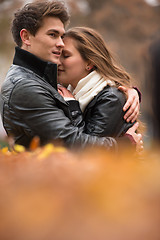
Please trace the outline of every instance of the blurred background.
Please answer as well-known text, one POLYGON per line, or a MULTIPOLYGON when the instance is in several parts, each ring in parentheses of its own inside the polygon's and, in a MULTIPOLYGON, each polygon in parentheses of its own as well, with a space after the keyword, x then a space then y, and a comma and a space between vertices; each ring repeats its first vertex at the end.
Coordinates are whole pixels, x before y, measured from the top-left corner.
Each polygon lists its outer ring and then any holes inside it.
MULTIPOLYGON (((144 135, 144 139, 145 147, 149 148, 152 146, 153 142, 160 139, 160 123, 159 96, 160 84, 158 81, 159 77, 160 61, 160 0, 104 0, 65 0, 71 15, 71 21, 69 27, 76 26, 89 26, 99 31, 104 38, 109 48, 113 51, 114 55, 118 60, 132 76, 134 79, 133 86, 137 86, 140 90, 142 94, 141 111, 141 119, 146 126, 146 131, 144 135)), ((15 10, 28 2, 33 2, 26 0, 0 0, 0 86, 4 80, 7 71, 12 62, 15 45, 12 38, 10 30, 10 24, 15 10)), ((5 133, 1 123, 0 125, 0 134, 1 138, 5 137, 5 133)))

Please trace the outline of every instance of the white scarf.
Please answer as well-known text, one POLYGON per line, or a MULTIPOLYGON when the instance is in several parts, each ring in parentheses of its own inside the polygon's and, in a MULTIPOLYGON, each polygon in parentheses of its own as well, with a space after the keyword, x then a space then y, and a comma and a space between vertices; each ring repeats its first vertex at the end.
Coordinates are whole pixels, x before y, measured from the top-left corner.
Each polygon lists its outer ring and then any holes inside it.
POLYGON ((72 88, 70 84, 68 87, 68 88, 72 93, 77 101, 79 101, 80 107, 83 113, 86 107, 93 98, 108 85, 111 86, 115 86, 115 82, 108 79, 108 80, 103 78, 100 74, 95 71, 93 71, 85 77, 79 81, 75 89, 72 88))

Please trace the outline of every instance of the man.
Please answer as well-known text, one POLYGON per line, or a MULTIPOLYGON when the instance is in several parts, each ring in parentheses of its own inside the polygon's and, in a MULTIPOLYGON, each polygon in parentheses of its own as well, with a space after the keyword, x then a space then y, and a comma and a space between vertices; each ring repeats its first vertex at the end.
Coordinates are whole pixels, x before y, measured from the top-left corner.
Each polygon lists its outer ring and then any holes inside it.
POLYGON ((70 147, 74 146, 78 144, 82 147, 88 144, 104 145, 108 148, 115 148, 117 142, 112 138, 100 138, 83 133, 84 124, 80 115, 75 117, 77 106, 74 100, 71 107, 71 113, 68 105, 57 91, 57 64, 59 64, 60 55, 64 45, 62 39, 65 32, 65 27, 69 20, 69 15, 64 5, 58 1, 41 1, 31 3, 26 5, 20 10, 15 13, 15 17, 12 24, 12 32, 14 40, 17 45, 13 63, 7 74, 6 79, 2 87, 1 94, 3 105, 2 116, 4 127, 8 135, 14 137, 15 143, 23 145, 28 148, 34 136, 39 136, 42 145, 55 140, 61 140, 65 146, 70 147))

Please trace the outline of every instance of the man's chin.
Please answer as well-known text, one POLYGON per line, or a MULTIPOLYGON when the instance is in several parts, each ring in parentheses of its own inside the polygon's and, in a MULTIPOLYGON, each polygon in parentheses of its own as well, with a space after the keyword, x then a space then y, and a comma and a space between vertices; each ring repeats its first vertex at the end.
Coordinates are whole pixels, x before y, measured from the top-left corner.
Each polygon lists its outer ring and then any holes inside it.
POLYGON ((56 58, 54 59, 52 59, 52 63, 54 63, 58 65, 60 65, 61 64, 60 59, 56 58))

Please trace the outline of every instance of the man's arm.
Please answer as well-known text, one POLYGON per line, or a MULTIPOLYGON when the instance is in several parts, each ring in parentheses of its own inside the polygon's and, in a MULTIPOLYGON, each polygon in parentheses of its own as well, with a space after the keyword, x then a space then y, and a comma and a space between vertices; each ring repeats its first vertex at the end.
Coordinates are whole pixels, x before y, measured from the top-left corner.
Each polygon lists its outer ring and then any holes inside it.
POLYGON ((64 144, 68 147, 72 147, 78 145, 80 147, 84 147, 88 145, 93 145, 104 146, 108 149, 115 149, 117 145, 116 140, 113 138, 108 137, 100 138, 83 133, 83 124, 79 123, 77 127, 72 122, 72 118, 67 117, 68 106, 64 104, 63 108, 64 109, 60 108, 60 103, 54 99, 52 92, 54 90, 48 89, 44 90, 44 88, 39 84, 36 85, 34 81, 26 81, 26 82, 18 84, 16 86, 13 90, 10 99, 10 107, 13 108, 19 118, 30 128, 34 135, 38 135, 43 143, 48 142, 55 140, 63 140, 64 144))

